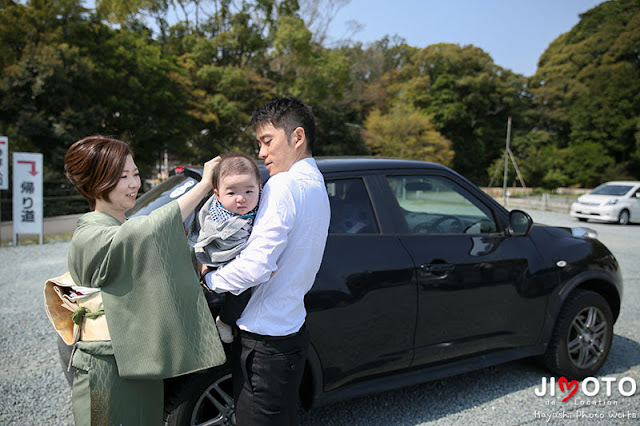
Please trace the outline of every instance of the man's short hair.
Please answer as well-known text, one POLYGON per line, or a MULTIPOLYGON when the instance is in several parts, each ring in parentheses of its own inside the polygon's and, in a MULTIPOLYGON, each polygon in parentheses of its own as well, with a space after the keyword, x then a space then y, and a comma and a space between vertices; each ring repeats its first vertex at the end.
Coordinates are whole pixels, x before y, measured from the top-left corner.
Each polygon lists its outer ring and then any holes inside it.
POLYGON ((311 107, 307 105, 298 99, 291 97, 282 97, 273 99, 256 110, 253 114, 250 122, 250 126, 257 127, 264 124, 270 124, 279 129, 283 129, 288 140, 290 140, 291 135, 297 127, 302 127, 305 132, 307 144, 306 151, 312 154, 315 137, 315 119, 311 107))

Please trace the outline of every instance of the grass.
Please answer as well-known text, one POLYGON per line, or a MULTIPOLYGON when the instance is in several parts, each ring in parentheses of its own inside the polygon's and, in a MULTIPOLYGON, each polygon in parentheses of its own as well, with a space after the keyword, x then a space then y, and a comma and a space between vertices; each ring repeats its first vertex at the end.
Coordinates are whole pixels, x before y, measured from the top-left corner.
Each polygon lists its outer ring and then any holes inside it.
MULTIPOLYGON (((45 235, 43 238, 43 243, 62 242, 71 240, 73 232, 69 232, 67 233, 51 235, 45 235)), ((39 243, 39 237, 35 236, 37 237, 18 238, 18 245, 35 245, 39 243)), ((13 241, 12 239, 8 241, 2 241, 0 244, 1 247, 9 246, 13 246, 13 241)))

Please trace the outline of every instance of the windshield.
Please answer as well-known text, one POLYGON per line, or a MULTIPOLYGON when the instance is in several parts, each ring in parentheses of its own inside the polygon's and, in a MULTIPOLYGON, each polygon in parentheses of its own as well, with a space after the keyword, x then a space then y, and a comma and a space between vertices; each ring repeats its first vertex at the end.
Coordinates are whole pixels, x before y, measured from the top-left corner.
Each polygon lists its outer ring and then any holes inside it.
POLYGON ((619 185, 605 184, 596 188, 591 194, 599 195, 622 196, 631 190, 634 186, 624 185, 619 185))
POLYGON ((127 217, 131 217, 141 215, 147 215, 152 211, 170 202, 186 192, 197 183, 196 180, 181 174, 172 176, 156 186, 144 194, 136 201, 136 205, 125 213, 127 217))

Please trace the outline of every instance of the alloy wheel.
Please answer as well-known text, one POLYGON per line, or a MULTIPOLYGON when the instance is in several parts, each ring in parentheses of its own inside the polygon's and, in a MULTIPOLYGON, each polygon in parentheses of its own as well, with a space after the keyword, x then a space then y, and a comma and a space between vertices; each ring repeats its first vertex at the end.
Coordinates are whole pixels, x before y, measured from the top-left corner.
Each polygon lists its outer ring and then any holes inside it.
POLYGON ((589 306, 582 310, 573 320, 567 341, 567 345, 569 357, 575 366, 581 369, 586 369, 598 362, 603 355, 605 351, 608 339, 608 326, 607 321, 603 313, 597 308, 593 306, 589 306))
POLYGON ((235 412, 235 407, 233 397, 232 379, 231 374, 227 374, 218 379, 205 390, 197 401, 193 410, 191 421, 191 425, 236 425, 235 412))
POLYGON ((622 210, 619 216, 618 223, 622 225, 625 225, 629 223, 630 216, 628 211, 626 210, 622 210))

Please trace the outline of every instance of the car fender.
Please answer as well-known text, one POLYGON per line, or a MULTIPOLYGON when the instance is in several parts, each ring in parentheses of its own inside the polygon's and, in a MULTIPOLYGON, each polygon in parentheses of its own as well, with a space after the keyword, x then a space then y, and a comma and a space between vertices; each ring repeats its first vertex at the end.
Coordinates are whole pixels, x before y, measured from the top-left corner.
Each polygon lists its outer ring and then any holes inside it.
POLYGON ((323 378, 321 361, 315 348, 312 342, 308 345, 308 350, 303 378, 300 390, 301 403, 304 408, 308 410, 316 407, 322 398, 323 390, 323 378))
POLYGON ((574 290, 579 288, 593 291, 602 295, 609 303, 614 316, 614 323, 619 315, 622 296, 622 282, 619 270, 615 275, 605 270, 587 270, 579 273, 571 278, 555 292, 550 298, 552 302, 547 311, 547 317, 544 323, 543 331, 541 335, 542 343, 546 346, 550 340, 553 332, 556 321, 562 308, 569 296, 574 290))

